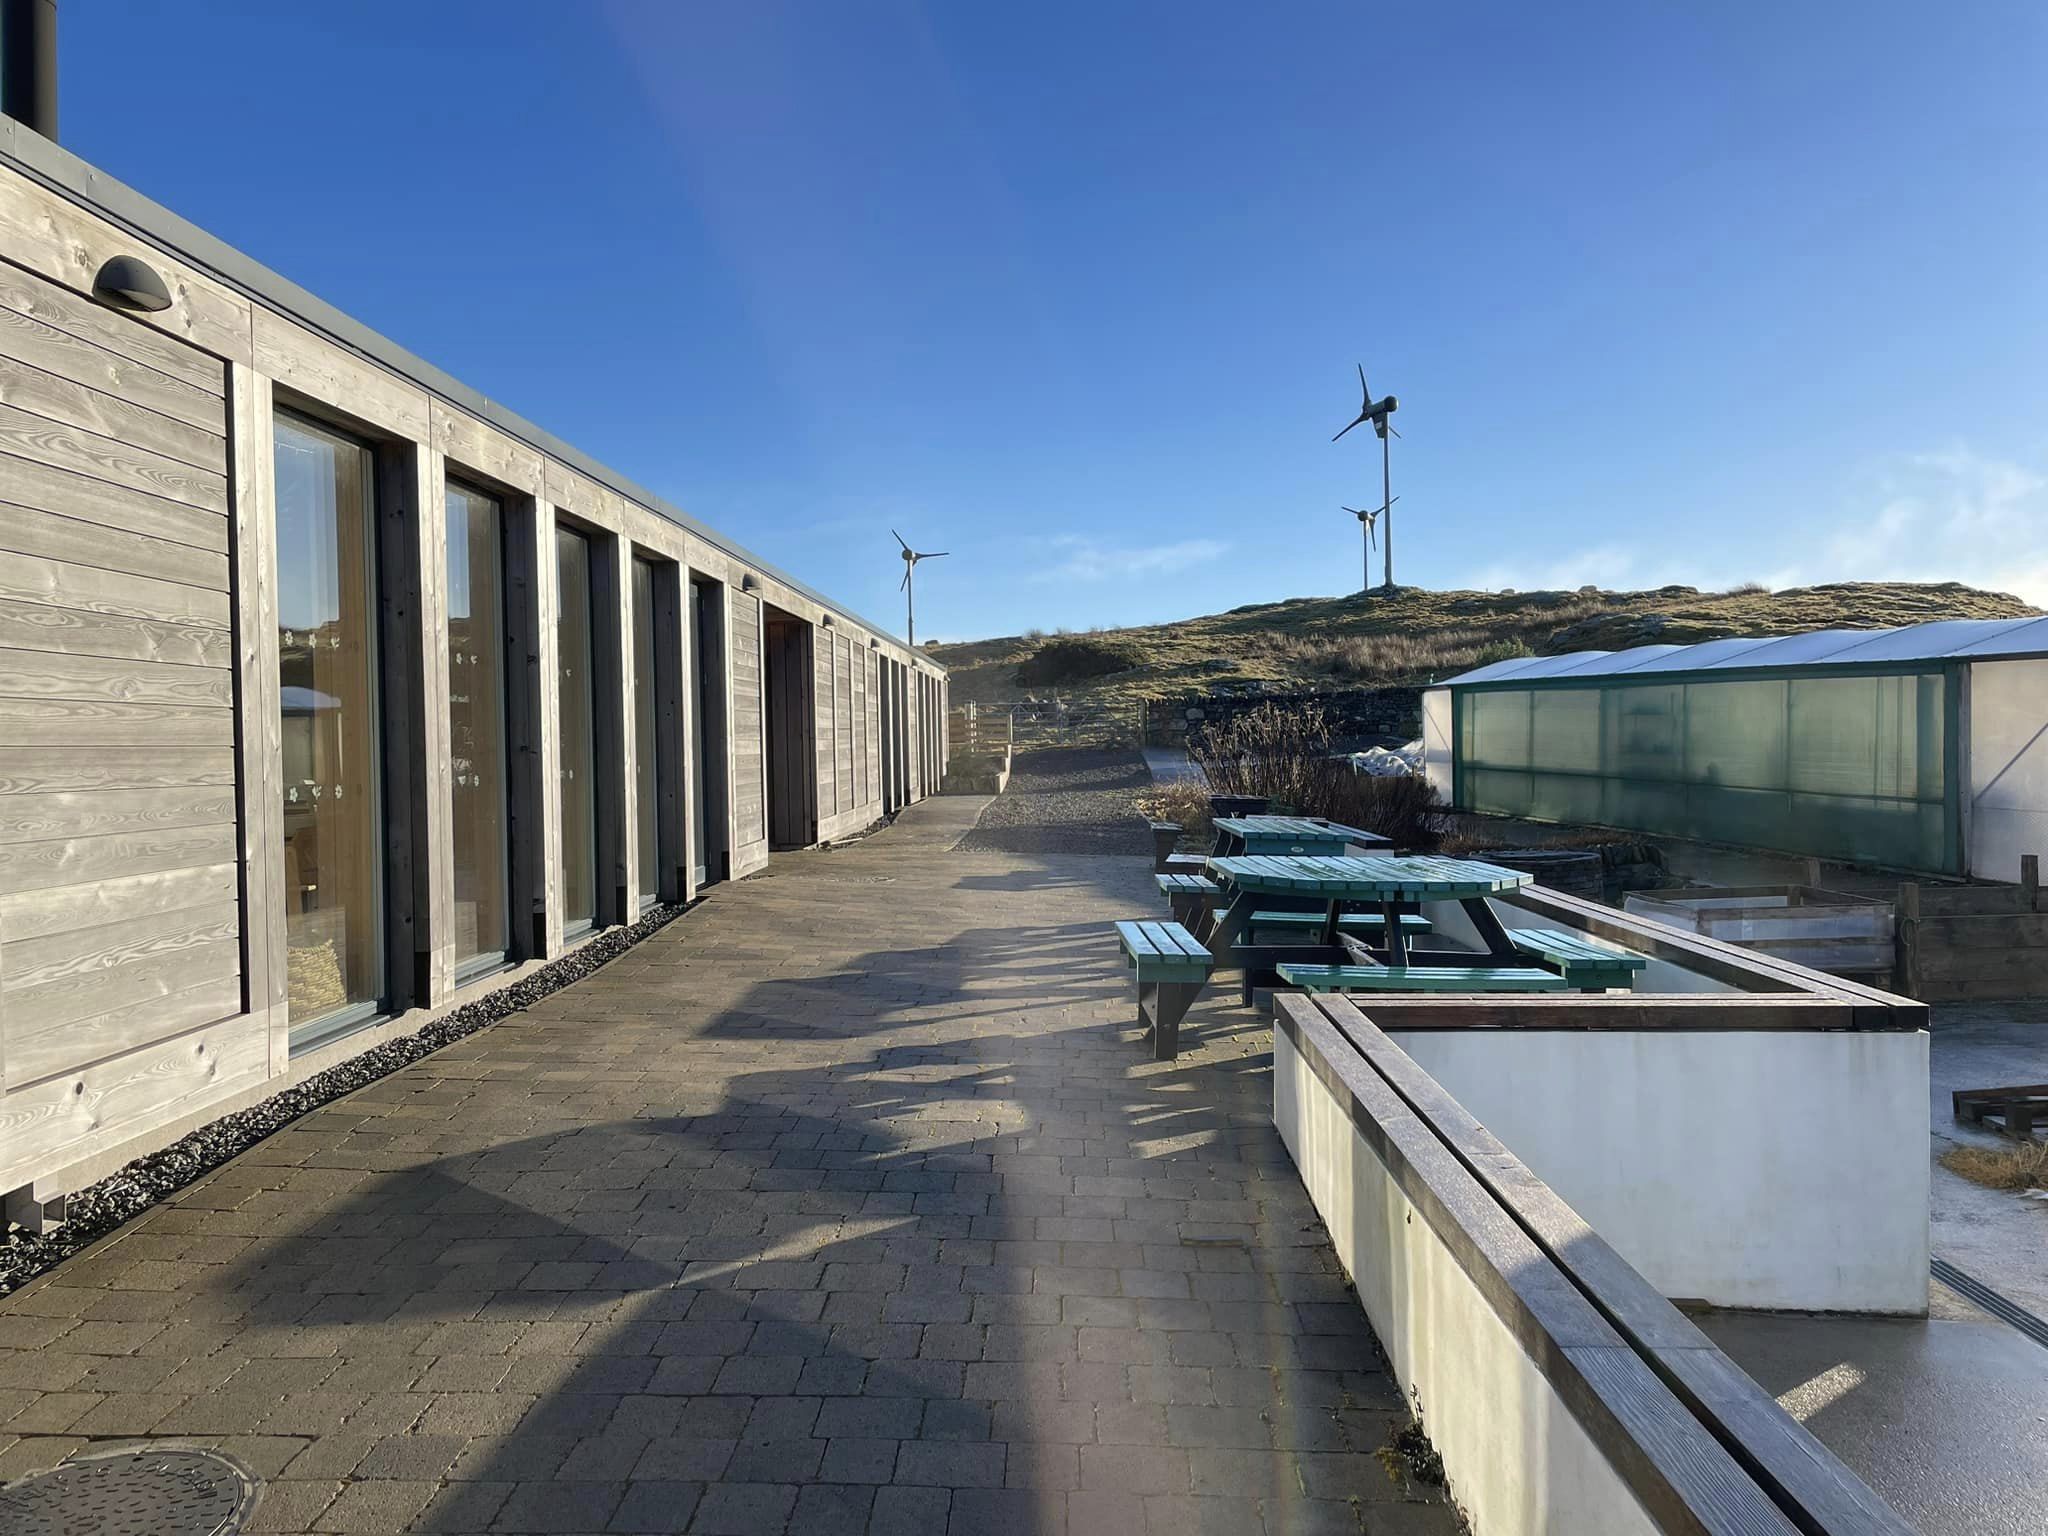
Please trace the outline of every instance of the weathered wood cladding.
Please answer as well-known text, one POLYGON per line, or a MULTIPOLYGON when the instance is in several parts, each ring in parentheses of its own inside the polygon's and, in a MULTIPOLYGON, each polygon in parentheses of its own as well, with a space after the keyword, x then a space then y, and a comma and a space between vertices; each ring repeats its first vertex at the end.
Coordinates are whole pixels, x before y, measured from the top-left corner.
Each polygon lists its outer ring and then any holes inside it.
POLYGON ((227 464, 228 388, 224 364, 169 336, 130 337, 132 325, 32 273, 8 267, 0 284, 0 546, 12 570, 46 579, 11 583, 0 603, 0 1087, 21 1090, 241 1012, 244 986, 236 852, 235 698, 227 464), (176 396, 182 417, 160 416, 148 402, 176 396))
POLYGON ((594 537, 597 595, 601 922, 630 918, 641 890, 694 895, 692 806, 707 807, 710 881, 759 869, 769 854, 763 631, 769 607, 807 637, 803 689, 811 837, 847 836, 883 814, 886 755, 912 742, 909 687, 885 697, 883 672, 937 683, 907 650, 684 522, 617 490, 452 394, 433 371, 335 341, 268 291, 194 266, 0 153, 0 1191, 60 1192, 224 1109, 247 1102, 499 983, 455 968, 446 485, 451 477, 497 497, 503 509, 507 968, 547 959, 564 950, 554 532, 558 514, 594 537), (375 611, 384 783, 380 846, 362 851, 383 874, 384 1013, 353 1034, 291 1046, 285 939, 274 418, 281 408, 342 433, 374 456, 375 611), (638 869, 630 562, 642 556, 656 566, 659 875, 638 869), (166 278, 174 304, 158 316, 123 314, 90 298, 92 274, 114 254, 140 254, 166 278), (690 582, 716 594, 716 633, 700 638, 689 624, 690 582), (704 699, 705 729, 711 782, 699 782, 689 718, 704 699))

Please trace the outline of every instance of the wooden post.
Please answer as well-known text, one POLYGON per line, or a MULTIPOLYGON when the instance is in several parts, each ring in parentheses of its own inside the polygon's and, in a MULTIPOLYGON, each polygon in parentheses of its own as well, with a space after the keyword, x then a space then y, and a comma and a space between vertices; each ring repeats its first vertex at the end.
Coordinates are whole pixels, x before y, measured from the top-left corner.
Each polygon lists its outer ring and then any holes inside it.
POLYGON ((511 939, 518 959, 549 958, 561 951, 563 926, 560 869, 558 695, 556 648, 556 567, 553 508, 543 497, 508 500, 506 511, 508 692, 508 811, 512 849, 511 939))
POLYGON ((1899 888, 1895 940, 1897 980, 1901 991, 1908 997, 1916 996, 1919 983, 1917 945, 1920 910, 1920 886, 1914 882, 1905 882, 1899 888))
POLYGON ((453 766, 445 456, 422 448, 416 455, 421 467, 420 514, 417 528, 422 598, 419 626, 422 660, 419 678, 425 775, 419 856, 425 861, 423 947, 429 958, 428 986, 423 1002, 437 1004, 454 990, 456 965, 453 766))
POLYGON ((389 985, 394 1009, 429 1006, 452 990, 454 968, 452 838, 453 813, 448 720, 445 519, 443 456, 420 444, 389 444, 377 452, 383 703, 383 752, 387 791, 387 887, 392 897, 389 985))
POLYGON ((2020 860, 2020 885, 2024 910, 2039 911, 2039 887, 2038 854, 2023 854, 2020 860))
POLYGON ((241 860, 247 1007, 266 1022, 269 1045, 268 1075, 283 1074, 290 1064, 283 850, 282 756, 276 554, 275 465, 272 432, 273 400, 271 379, 237 363, 228 367, 232 470, 235 495, 233 557, 236 565, 237 655, 243 682, 238 696, 241 797, 241 860))

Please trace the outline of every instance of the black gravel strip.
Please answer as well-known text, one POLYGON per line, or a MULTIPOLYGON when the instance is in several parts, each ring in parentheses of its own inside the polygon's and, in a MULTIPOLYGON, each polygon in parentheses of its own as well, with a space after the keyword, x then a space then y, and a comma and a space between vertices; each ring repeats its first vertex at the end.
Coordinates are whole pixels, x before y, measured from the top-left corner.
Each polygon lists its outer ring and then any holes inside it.
POLYGON ((0 1247, 0 1298, 307 1113, 421 1059, 584 978, 688 910, 682 903, 657 907, 630 925, 607 930, 570 954, 505 987, 436 1018, 412 1034, 389 1040, 248 1108, 203 1125, 165 1149, 133 1161, 101 1181, 70 1195, 66 1223, 42 1237, 11 1229, 0 1247))
POLYGON ((1135 801, 1154 784, 1140 754, 1123 749, 1044 749, 1017 755, 1007 791, 989 802, 975 827, 955 845, 956 851, 1002 852, 1027 855, 1082 854, 1150 857, 1150 833, 1135 801))

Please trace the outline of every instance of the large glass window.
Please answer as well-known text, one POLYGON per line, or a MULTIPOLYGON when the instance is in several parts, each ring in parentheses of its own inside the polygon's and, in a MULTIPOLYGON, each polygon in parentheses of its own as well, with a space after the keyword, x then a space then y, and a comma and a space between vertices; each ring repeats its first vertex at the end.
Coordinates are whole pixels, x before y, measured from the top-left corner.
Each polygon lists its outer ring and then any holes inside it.
POLYGON ((375 1015, 384 997, 383 826, 380 801, 376 624, 377 594, 371 452, 362 445, 298 418, 278 415, 274 432, 284 848, 282 873, 286 922, 288 1015, 293 1028, 375 1015))
POLYGON ((506 770, 506 688, 503 561, 503 512, 498 500, 451 481, 446 493, 450 739, 453 785, 454 946, 458 972, 479 970, 502 958, 508 946, 506 770))
POLYGON ((557 654, 559 718, 559 790, 565 927, 572 932, 591 926, 596 916, 596 788, 592 669, 594 650, 592 624, 590 546, 588 538, 570 528, 556 527, 557 578, 557 654))
POLYGON ((632 564, 633 678, 639 895, 643 905, 658 900, 659 882, 658 853, 659 847, 658 788, 662 766, 659 761, 656 722, 656 661, 653 565, 637 557, 632 564))

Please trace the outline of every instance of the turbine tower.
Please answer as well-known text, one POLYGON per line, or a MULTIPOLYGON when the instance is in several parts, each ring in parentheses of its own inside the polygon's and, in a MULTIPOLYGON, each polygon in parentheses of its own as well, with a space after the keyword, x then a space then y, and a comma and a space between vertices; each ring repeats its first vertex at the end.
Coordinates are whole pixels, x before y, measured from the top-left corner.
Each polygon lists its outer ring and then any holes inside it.
MULTIPOLYGON (((1364 538, 1361 593, 1370 591, 1370 555, 1374 539, 1374 527, 1385 508, 1365 510, 1342 506, 1342 510, 1352 515, 1359 521, 1364 538)), ((1391 498, 1388 506, 1399 498, 1391 498)))
POLYGON ((1385 587, 1391 591, 1393 585, 1391 507, 1393 500, 1390 490, 1389 434, 1395 437, 1401 436, 1391 425, 1389 418, 1398 407, 1398 398, 1390 394, 1377 401, 1371 395, 1361 364, 1358 369, 1362 395, 1362 407, 1358 416, 1332 438, 1333 443, 1358 425, 1370 420, 1382 445, 1383 455, 1383 500, 1374 517, 1384 516, 1386 520, 1385 565, 1385 587))
POLYGON ((915 650, 914 595, 913 575, 916 564, 921 560, 942 557, 950 552, 918 552, 913 550, 893 528, 892 535, 901 547, 901 557, 905 564, 903 579, 899 589, 906 593, 907 615, 907 636, 910 647, 915 650))

